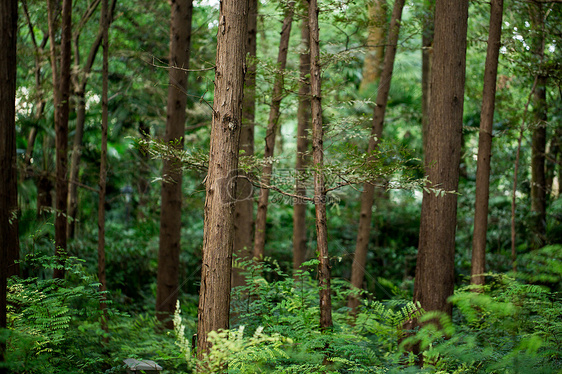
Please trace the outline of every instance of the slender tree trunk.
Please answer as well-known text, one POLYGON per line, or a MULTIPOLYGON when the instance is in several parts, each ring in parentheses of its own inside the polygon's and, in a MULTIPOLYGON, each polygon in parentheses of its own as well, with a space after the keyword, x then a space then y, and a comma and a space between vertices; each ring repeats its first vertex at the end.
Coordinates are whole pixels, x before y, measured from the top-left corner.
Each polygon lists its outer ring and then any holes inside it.
POLYGON ((386 16, 387 12, 387 5, 385 0, 372 0, 369 5, 369 31, 367 41, 367 50, 364 61, 363 70, 363 77, 360 86, 359 91, 364 92, 379 80, 384 59, 384 54, 386 35, 387 20, 386 16))
POLYGON ((489 186, 493 122, 495 104, 496 82, 498 66, 499 51, 501 43, 501 33, 503 9, 503 0, 491 0, 490 22, 486 62, 484 76, 484 83, 480 124, 476 182, 475 211, 474 222, 473 245, 471 273, 471 283, 477 285, 484 285, 485 261, 488 218, 489 186))
POLYGON ((434 24, 434 18, 435 0, 424 0, 424 5, 425 13, 423 21, 422 40, 422 121, 422 141, 424 153, 427 151, 427 135, 429 123, 430 97, 430 91, 431 69, 433 54, 434 24))
MULTIPOLYGON (((0 56, 0 329, 5 329, 7 325, 7 278, 12 275, 19 274, 19 266, 15 263, 19 258, 19 245, 17 211, 16 140, 15 115, 16 71, 17 14, 18 4, 16 0, 0 1, 0 44, 3 50, 0 56)), ((3 340, 0 344, 0 365, 4 364, 6 345, 3 340)), ((8 373, 7 368, 0 368, 0 373, 8 373)))
MULTIPOLYGON (((240 138, 240 148, 243 156, 254 156, 254 140, 256 89, 256 65, 257 35, 258 0, 249 0, 249 7, 246 44, 247 68, 244 85, 244 94, 242 106, 242 126, 240 138)), ((234 229, 235 235, 234 252, 239 260, 248 260, 252 258, 253 246, 254 211, 253 190, 252 184, 244 178, 238 178, 235 211, 234 229)), ((240 286, 246 283, 240 267, 234 266, 232 270, 232 287, 240 286)))
MULTIPOLYGON (((162 185, 161 196, 160 235, 158 258, 157 288, 156 309, 158 319, 165 324, 166 328, 173 329, 173 322, 172 318, 175 310, 179 283, 179 270, 181 227, 182 188, 182 172, 178 161, 165 159, 162 173, 165 180, 162 185)), ((192 10, 193 8, 192 0, 171 0, 170 60, 169 81, 166 132, 166 141, 183 150, 184 140, 187 98, 186 92, 188 80, 188 73, 183 69, 189 69, 192 10)))
POLYGON ((247 36, 248 1, 222 0, 220 8, 219 29, 217 39, 217 46, 214 103, 208 174, 206 180, 206 192, 202 270, 198 314, 198 356, 201 357, 210 347, 206 337, 209 332, 229 328, 229 321, 232 255, 234 242, 234 212, 236 183, 231 183, 236 180, 239 155, 239 143, 242 120, 242 103, 244 80, 245 50, 245 40, 247 36))
MULTIPOLYGON (((428 133, 428 146, 426 154, 425 167, 432 184, 446 191, 457 191, 458 187, 465 75, 468 0, 449 1, 445 0, 436 0, 434 52, 431 83, 431 102, 428 133)), ((423 196, 419 246, 414 288, 414 301, 420 302, 422 309, 429 311, 439 310, 451 314, 452 308, 447 299, 454 291, 454 265, 457 195, 452 193, 447 193, 443 196, 437 196, 433 193, 424 192, 423 196)))
POLYGON ((522 123, 519 132, 514 169, 513 186, 511 204, 511 254, 512 268, 513 272, 517 272, 516 261, 516 224, 515 220, 516 206, 517 187, 519 163, 520 159, 520 153, 525 126, 529 105, 534 95, 538 80, 536 76, 525 106, 522 118, 522 123))
POLYGON ((49 31, 51 48, 51 62, 53 74, 53 82, 55 102, 55 123, 56 145, 56 191, 55 246, 55 253, 59 258, 61 268, 54 269, 54 278, 64 278, 64 272, 63 266, 67 243, 66 229, 67 223, 67 196, 68 192, 67 173, 68 124, 69 112, 70 84, 71 44, 71 22, 72 0, 63 0, 62 7, 62 20, 61 25, 62 33, 60 53, 60 70, 57 66, 57 56, 55 42, 55 0, 48 0, 49 31))
MULTIPOLYGON (((78 198, 77 194, 78 190, 78 179, 84 129, 86 114, 86 102, 85 100, 86 88, 93 65, 102 40, 103 31, 100 24, 100 29, 91 47, 84 67, 80 70, 79 38, 80 34, 79 32, 74 36, 75 58, 75 73, 80 75, 75 77, 74 92, 76 104, 76 124, 70 160, 69 178, 68 207, 67 236, 69 238, 74 237, 75 229, 75 225, 77 214, 78 198)), ((113 15, 117 0, 112 0, 109 12, 109 25, 113 20, 113 15)))
MULTIPOLYGON (((271 160, 274 155, 275 142, 280 114, 280 106, 284 93, 284 74, 287 58, 294 7, 294 2, 290 2, 288 5, 282 27, 277 63, 278 72, 275 78, 272 95, 271 106, 265 140, 264 161, 262 172, 261 182, 267 186, 271 181, 271 175, 273 168, 273 163, 271 160)), ((269 188, 261 188, 258 201, 254 245, 254 257, 259 259, 263 258, 264 254, 266 235, 266 227, 268 203, 269 192, 269 188)))
POLYGON ((104 331, 108 333, 108 317, 106 301, 106 296, 103 292, 107 292, 106 270, 105 261, 105 203, 106 191, 107 169, 107 148, 108 126, 108 52, 109 45, 108 40, 109 19, 108 10, 108 0, 102 0, 102 11, 100 25, 103 36, 103 52, 102 75, 102 116, 101 139, 100 169, 99 182, 98 224, 98 277, 102 294, 100 302, 100 307, 102 314, 101 326, 104 331))
MULTIPOLYGON (((389 93, 399 35, 402 12, 404 6, 405 0, 396 0, 394 4, 393 12, 390 25, 387 46, 384 55, 384 64, 377 94, 376 103, 374 110, 373 125, 368 147, 368 154, 372 154, 377 148, 382 136, 384 120, 389 93)), ((356 247, 352 268, 351 283, 354 288, 361 289, 364 278, 370 232, 372 213, 372 208, 374 200, 374 188, 373 184, 365 183, 363 187, 363 191, 361 195, 361 204, 359 224, 356 247)), ((351 294, 348 300, 348 305, 353 315, 360 301, 357 295, 351 294)))
MULTIPOLYGON (((309 148, 308 132, 310 127, 310 110, 311 106, 310 89, 310 33, 307 19, 303 19, 301 26, 301 51, 299 59, 299 67, 300 71, 299 84, 299 100, 297 112, 297 151, 295 169, 296 174, 295 187, 295 193, 299 196, 306 196, 306 182, 302 179, 306 177, 305 170, 309 162, 308 150, 309 148)), ((307 202, 298 200, 294 200, 293 227, 293 269, 298 270, 302 263, 306 261, 307 242, 306 227, 306 216, 307 202)), ((304 5, 308 5, 307 0, 303 0, 304 5)))
MULTIPOLYGON (((531 211, 533 215, 531 224, 534 237, 532 243, 532 248, 541 248, 546 242, 546 177, 545 168, 546 134, 547 108, 546 99, 546 89, 547 77, 540 72, 537 72, 537 84, 535 89, 532 103, 533 107, 534 123, 532 135, 531 187, 531 211)), ((544 26, 544 11, 541 3, 537 2, 530 3, 530 15, 532 27, 536 34, 532 39, 532 50, 538 59, 541 66, 544 60, 545 37, 544 26)))
POLYGON ((318 11, 317 0, 309 0, 309 20, 311 67, 310 71, 311 81, 311 97, 312 139, 314 174, 314 196, 316 220, 317 249, 319 258, 318 273, 320 292, 320 327, 322 331, 332 328, 332 311, 330 277, 330 270, 327 235, 326 192, 323 165, 323 133, 321 93, 321 68, 320 61, 318 11))

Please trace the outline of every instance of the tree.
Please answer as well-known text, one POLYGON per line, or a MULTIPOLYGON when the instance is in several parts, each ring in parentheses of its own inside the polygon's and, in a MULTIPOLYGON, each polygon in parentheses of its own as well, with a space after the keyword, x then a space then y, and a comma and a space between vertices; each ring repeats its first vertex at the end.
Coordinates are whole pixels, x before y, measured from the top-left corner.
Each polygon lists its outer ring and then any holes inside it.
POLYGON ((106 296, 103 292, 107 291, 105 256, 105 206, 107 174, 107 147, 108 125, 108 83, 109 69, 108 65, 109 55, 109 38, 108 34, 109 26, 109 17, 108 0, 102 0, 102 7, 100 25, 102 32, 103 57, 102 68, 102 117, 101 140, 100 168, 99 181, 98 225, 98 279, 100 283, 100 290, 102 294, 100 302, 100 306, 102 313, 101 327, 107 332, 108 328, 107 322, 108 317, 106 301, 106 296))
MULTIPOLYGON (((95 59, 100 46, 102 42, 102 36, 104 31, 101 24, 97 34, 90 48, 85 64, 81 68, 80 41, 81 31, 100 1, 93 1, 83 15, 73 36, 74 56, 74 69, 72 78, 74 99, 76 103, 76 123, 70 160, 69 176, 68 207, 67 236, 73 238, 77 213, 78 201, 78 178, 80 167, 80 160, 82 149, 82 141, 86 116, 86 89, 95 59)), ((109 24, 113 23, 113 16, 117 0, 112 0, 109 10, 109 24)))
POLYGON ((243 94, 245 55, 245 40, 247 33, 248 1, 223 0, 220 4, 219 27, 217 38, 217 49, 215 69, 215 86, 208 173, 206 179, 206 190, 203 253, 200 294, 198 312, 198 356, 201 357, 209 348, 207 337, 208 332, 229 328, 229 318, 232 257, 234 238, 233 224, 236 180, 239 157, 239 143, 242 118, 241 106, 243 94))
MULTIPOLYGON (((431 79, 430 110, 428 134, 428 147, 426 151, 425 169, 432 184, 446 191, 457 191, 458 187, 466 58, 466 44, 468 9, 468 0, 452 1, 436 0, 434 50, 431 79)), ((424 310, 431 311, 438 310, 451 314, 452 308, 446 299, 453 293, 454 283, 454 264, 457 197, 456 193, 447 193, 442 196, 424 190, 419 243, 414 288, 414 301, 419 302, 424 310)))
POLYGON ((316 222, 317 248, 319 261, 318 270, 318 280, 320 288, 320 330, 326 330, 332 327, 330 271, 327 232, 326 193, 325 180, 323 166, 323 142, 321 80, 321 73, 319 39, 319 26, 318 19, 319 9, 316 0, 309 0, 309 11, 310 49, 311 66, 310 70, 311 90, 312 145, 313 153, 314 181, 314 198, 316 222))
POLYGON ((532 40, 532 51, 539 65, 539 69, 536 73, 537 77, 537 81, 532 101, 534 121, 532 135, 531 186, 531 211, 533 215, 531 226, 534 237, 532 244, 532 248, 540 248, 545 244, 546 228, 546 174, 545 167, 547 107, 546 94, 547 76, 540 69, 544 61, 545 33, 544 17, 543 5, 539 2, 533 2, 529 3, 531 24, 535 34, 532 40))
POLYGON ((374 0, 369 3, 369 29, 367 43, 367 50, 364 61, 363 70, 363 76, 359 90, 360 92, 364 92, 371 85, 379 81, 380 76, 384 59, 384 55, 387 23, 387 5, 385 0, 374 0))
MULTIPOLYGON (((243 156, 250 157, 254 155, 254 138, 255 116, 256 92, 256 62, 257 40, 257 26, 258 4, 258 0, 249 0, 249 7, 247 27, 248 26, 246 44, 247 68, 244 85, 244 94, 242 106, 242 126, 240 138, 240 149, 243 156)), ((252 258, 253 248, 254 210, 253 191, 253 187, 249 181, 243 178, 238 178, 236 198, 234 228, 235 235, 234 252, 239 260, 247 260, 252 258)), ((240 268, 234 267, 232 271, 232 286, 236 287, 244 284, 245 280, 240 268)))
MULTIPOLYGON (((376 104, 374 109, 373 122, 371 134, 369 141, 367 153, 371 155, 375 152, 382 136, 384 120, 389 93, 399 35, 402 12, 405 0, 395 0, 388 36, 387 45, 384 54, 384 63, 379 86, 377 93, 376 104)), ((363 284, 370 233, 372 210, 374 199, 374 185, 371 183, 365 183, 361 195, 361 204, 359 224, 356 246, 352 267, 351 284, 354 288, 361 289, 363 284)), ((350 294, 348 301, 348 306, 354 313, 359 303, 359 299, 355 294, 350 294)))
MULTIPOLYGON (((280 39, 275 78, 272 95, 271 103, 265 140, 264 159, 264 164, 262 172, 261 183, 266 186, 270 185, 273 166, 271 160, 274 155, 275 142, 280 114, 280 106, 284 93, 284 73, 286 65, 294 7, 294 2, 290 2, 285 12, 280 39)), ((258 258, 263 258, 265 250, 267 213, 269 194, 269 188, 265 187, 260 189, 256 221, 254 247, 254 257, 258 258)))
MULTIPOLYGON (((17 14, 18 4, 17 0, 2 0, 0 4, 0 44, 4 50, 0 57, 0 182, 0 329, 5 329, 7 325, 6 313, 7 279, 10 275, 19 274, 18 265, 14 262, 19 259, 19 248, 17 210, 16 149, 15 108, 16 80, 16 68, 17 14)), ((4 362, 4 353, 6 349, 5 341, 1 340, 0 345, 0 373, 7 373, 7 369, 1 366, 4 362)))
MULTIPOLYGON (((296 171, 295 190, 295 194, 299 196, 306 196, 306 189, 303 172, 309 163, 308 149, 309 147, 308 133, 310 126, 310 111, 311 107, 310 88, 310 32, 307 18, 303 18, 301 25, 301 51, 299 57, 299 82, 297 120, 297 150, 295 166, 296 171)), ((293 224, 293 269, 297 271, 306 259, 306 244, 307 238, 306 231, 306 214, 307 202, 297 199, 294 201, 293 224)), ((307 6, 307 0, 302 0, 303 5, 307 6)))
MULTIPOLYGON (((67 173, 68 124, 69 114, 70 84, 71 44, 71 32, 72 0, 62 0, 62 15, 61 26, 62 34, 60 50, 60 67, 57 63, 58 58, 55 42, 56 20, 58 11, 57 2, 48 0, 48 9, 50 49, 53 84, 55 115, 56 153, 56 185, 55 252, 62 262, 63 252, 66 252, 67 242, 66 230, 67 226, 67 196, 68 192, 67 173)), ((54 270, 54 278, 64 278, 64 271, 62 266, 54 270)))
POLYGON ((427 149, 427 133, 428 129, 430 104, 429 100, 430 96, 430 90, 431 70, 433 51, 434 17, 435 0, 424 0, 424 11, 422 35, 422 141, 424 153, 427 149))
POLYGON ((493 0, 491 4, 489 33, 484 78, 484 85, 482 97, 482 104, 479 137, 476 185, 472 261, 471 272, 471 283, 479 285, 484 284, 485 261, 488 218, 489 186, 493 123, 495 103, 496 83, 499 53, 501 42, 501 32, 503 9, 503 0, 493 0))
MULTIPOLYGON (((173 322, 171 318, 175 311, 179 281, 179 267, 181 228, 182 186, 182 173, 177 161, 171 160, 165 160, 162 172, 163 180, 161 192, 160 235, 158 258, 157 288, 156 309, 158 319, 169 329, 173 329, 173 322)), ((177 149, 183 149, 185 126, 187 98, 186 94, 189 64, 192 11, 193 7, 192 0, 172 0, 171 6, 170 61, 166 130, 165 140, 177 149)))

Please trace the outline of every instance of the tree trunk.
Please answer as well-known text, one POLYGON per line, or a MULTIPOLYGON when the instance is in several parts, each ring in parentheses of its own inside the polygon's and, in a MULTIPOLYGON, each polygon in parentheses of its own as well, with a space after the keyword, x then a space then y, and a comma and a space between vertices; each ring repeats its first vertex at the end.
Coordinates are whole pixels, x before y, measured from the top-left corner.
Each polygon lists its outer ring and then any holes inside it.
MULTIPOLYGON (((531 225, 533 234, 532 248, 541 248, 546 242, 546 177, 545 168, 546 134, 547 108, 546 97, 546 89, 547 77, 539 71, 537 74, 537 82, 532 101, 533 105, 533 110, 534 124, 532 134, 531 188, 531 212, 533 216, 531 221, 531 225)), ((530 3, 531 23, 532 27, 536 34, 532 39, 532 51, 536 56, 541 66, 544 61, 544 46, 545 42, 544 21, 544 12, 541 4, 537 2, 530 3)))
POLYGON ((198 355, 200 359, 210 347, 206 337, 209 332, 229 328, 229 318, 232 256, 234 241, 234 212, 237 170, 239 157, 239 143, 242 118, 242 103, 244 80, 245 50, 245 40, 247 36, 248 1, 222 0, 220 8, 219 29, 217 39, 217 47, 214 102, 208 174, 206 178, 206 191, 203 254, 200 294, 198 312, 198 355))
MULTIPOLYGON (((162 175, 164 180, 162 184, 161 195, 160 234, 158 261, 156 311, 158 319, 169 329, 174 329, 172 318, 175 310, 179 283, 179 271, 181 224, 182 190, 182 172, 179 162, 175 160, 164 160, 162 175)), ((186 114, 188 73, 183 69, 189 69, 189 63, 192 13, 193 7, 192 0, 171 0, 170 62, 166 130, 165 141, 183 150, 186 114)))
POLYGON ((100 283, 100 290, 102 293, 100 303, 100 307, 102 314, 101 326, 104 331, 108 333, 108 317, 105 292, 107 291, 105 256, 105 206, 107 171, 107 147, 108 125, 108 51, 109 44, 108 41, 109 18, 108 11, 108 0, 102 0, 102 11, 100 25, 103 36, 103 52, 102 75, 102 116, 101 139, 100 169, 99 182, 98 224, 98 279, 100 283))
MULTIPOLYGON (((262 171, 261 182, 267 186, 270 184, 273 165, 272 159, 274 155, 275 142, 280 114, 280 106, 284 93, 284 74, 287 58, 294 6, 294 2, 290 2, 288 5, 282 27, 276 68, 278 72, 275 77, 272 95, 271 106, 265 140, 264 161, 264 165, 262 171)), ((264 255, 266 235, 266 227, 268 203, 269 192, 269 188, 261 188, 258 201, 258 205, 256 221, 254 248, 254 257, 261 259, 264 255)))
POLYGON ((387 5, 385 0, 372 0, 369 5, 369 31, 367 41, 367 50, 364 61, 363 70, 363 75, 359 90, 360 92, 364 92, 379 80, 383 65, 386 34, 387 20, 386 16, 387 12, 387 5))
MULTIPOLYGON (((15 263, 19 258, 19 245, 17 211, 16 142, 15 112, 16 76, 16 53, 18 5, 17 0, 0 1, 0 44, 3 50, 0 56, 0 188, 0 329, 5 329, 7 325, 7 277, 19 274, 19 266, 15 263)), ((0 343, 0 365, 4 365, 6 345, 3 339, 0 343)), ((8 369, 0 367, 0 373, 7 373, 8 369)))
POLYGON ((483 273, 485 273, 485 261, 488 217, 490 163, 492 144, 492 136, 497 74, 499 53, 501 42, 501 32, 503 8, 503 0, 492 0, 491 4, 490 19, 487 53, 485 66, 479 139, 476 181, 475 212, 474 221, 473 244, 471 275, 471 283, 475 285, 483 285, 485 280, 483 273))
MULTIPOLYGON (((457 191, 458 187, 465 75, 468 0, 449 1, 445 0, 436 0, 434 50, 431 84, 431 102, 428 133, 428 145, 425 162, 425 168, 432 185, 447 191, 457 191)), ((419 302, 424 310, 431 311, 437 310, 451 314, 452 308, 447 299, 454 291, 454 265, 457 195, 453 193, 447 193, 443 196, 438 196, 434 193, 424 192, 422 206, 419 244, 414 289, 414 301, 419 302)))
MULTIPOLYGON (((256 66, 257 36, 257 24, 258 4, 258 0, 249 0, 248 26, 246 42, 247 68, 245 77, 244 88, 244 94, 242 106, 242 126, 240 138, 240 150, 243 151, 243 156, 254 156, 254 140, 256 89, 256 66)), ((242 178, 238 178, 235 208, 234 230, 235 234, 234 251, 238 259, 244 261, 252 258, 253 244, 254 212, 253 189, 252 183, 242 178)), ((236 265, 232 270, 232 287, 240 286, 245 284, 245 279, 240 268, 236 265)))
POLYGON ((71 44, 71 22, 72 0, 63 0, 62 7, 62 22, 61 26, 62 32, 60 56, 60 70, 57 66, 57 58, 55 42, 55 7, 54 0, 48 0, 49 31, 51 48, 51 61, 53 76, 55 111, 56 157, 56 188, 55 253, 59 258, 60 268, 54 270, 54 278, 64 278, 63 264, 67 245, 66 229, 67 225, 67 196, 68 192, 67 173, 68 124, 69 114, 70 82, 71 44))
POLYGON ((434 18, 435 0, 424 0, 424 14, 422 36, 422 120, 422 141, 424 153, 427 151, 427 134, 429 123, 430 93, 431 68, 433 53, 434 25, 434 18))
MULTIPOLYGON (((389 93, 399 35, 402 12, 404 6, 405 0, 396 0, 394 4, 393 12, 390 25, 387 46, 384 55, 384 64, 377 94, 376 103, 374 110, 373 125, 367 153, 370 155, 376 150, 382 136, 385 114, 389 93)), ((361 289, 364 278, 370 232, 372 213, 372 208, 374 200, 374 185, 365 182, 361 196, 361 207, 356 248, 352 268, 351 283, 354 288, 361 289)), ((348 306, 354 314, 359 303, 359 298, 355 294, 350 294, 348 301, 348 306)))
MULTIPOLYGON (((85 100, 86 88, 93 65, 102 40, 103 31, 100 24, 100 29, 91 47, 85 65, 80 72, 79 38, 80 32, 74 36, 75 60, 75 73, 80 75, 75 77, 74 92, 76 104, 76 124, 70 160, 68 203, 67 238, 74 237, 78 202, 77 194, 78 188, 78 179, 84 129, 86 115, 85 100)), ((113 15, 117 0, 113 0, 109 10, 109 26, 113 20, 113 15)))
MULTIPOLYGON (((297 151, 295 169, 296 176, 295 185, 295 193, 299 196, 306 196, 306 184, 303 179, 305 176, 305 170, 309 162, 308 150, 309 146, 308 133, 310 126, 310 110, 311 106, 310 89, 310 33, 307 19, 303 19, 301 26, 301 51, 299 61, 300 76, 299 77, 299 100, 297 112, 297 151)), ((307 249, 306 244, 307 239, 306 230, 306 218, 307 202, 298 200, 294 200, 293 227, 293 268, 295 271, 299 269, 302 263, 306 261, 306 253, 307 249)), ((306 6, 306 0, 302 1, 306 6)))
POLYGON ((323 133, 321 91, 321 68, 320 61, 318 11, 317 0, 309 0, 309 20, 311 67, 310 71, 311 87, 311 107, 312 129, 313 133, 312 138, 314 173, 314 197, 316 220, 317 250, 319 259, 318 274, 320 293, 320 327, 322 331, 332 328, 332 311, 330 277, 330 270, 327 235, 326 192, 323 165, 323 133))

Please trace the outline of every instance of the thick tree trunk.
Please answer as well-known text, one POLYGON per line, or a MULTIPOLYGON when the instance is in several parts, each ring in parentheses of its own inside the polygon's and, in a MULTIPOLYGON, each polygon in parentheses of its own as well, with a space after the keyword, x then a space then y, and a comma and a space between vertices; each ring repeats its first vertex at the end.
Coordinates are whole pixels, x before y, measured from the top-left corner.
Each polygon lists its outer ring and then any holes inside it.
MULTIPOLYGON (((273 166, 271 160, 274 155, 275 142, 280 114, 280 106, 284 93, 284 74, 287 58, 294 6, 294 1, 288 4, 282 28, 276 68, 279 70, 275 78, 272 95, 271 106, 265 140, 264 161, 264 165, 262 171, 261 182, 266 186, 270 185, 273 166)), ((261 259, 264 255, 266 235, 266 227, 267 215, 269 192, 269 188, 261 188, 258 201, 258 206, 256 220, 254 247, 254 257, 261 259)))
MULTIPOLYGON (((181 228, 182 189, 182 173, 179 162, 174 160, 165 160, 162 173, 164 181, 162 185, 161 197, 160 234, 158 261, 156 311, 159 321, 163 322, 168 329, 173 329, 173 317, 176 305, 178 289, 181 228)), ((184 69, 189 69, 189 64, 192 14, 193 7, 192 0, 172 0, 171 5, 170 58, 169 82, 167 112, 166 133, 165 141, 174 144, 179 148, 183 150, 187 99, 186 95, 188 75, 184 69)))
POLYGON ((55 253, 59 258, 61 268, 55 269, 53 277, 58 278, 64 278, 63 263, 67 245, 66 229, 67 225, 67 196, 68 192, 67 173, 68 124, 69 112, 70 84, 71 42, 71 22, 72 0, 63 0, 61 26, 62 33, 60 53, 60 68, 57 67, 57 56, 55 43, 55 4, 54 0, 49 0, 48 5, 49 30, 51 49, 51 61, 53 76, 55 111, 56 157, 56 194, 55 205, 56 209, 55 220, 55 253))
POLYGON ((422 88, 422 141, 424 153, 427 149, 427 133, 429 124, 430 94, 431 67, 433 55, 434 23, 434 18, 435 0, 424 0, 424 14, 422 36, 422 88))
MULTIPOLYGON (((240 150, 243 151, 243 156, 254 156, 254 140, 256 89, 256 72, 257 28, 258 0, 249 0, 248 26, 246 42, 247 69, 245 77, 244 88, 244 96, 242 106, 242 126, 240 138, 240 150)), ((245 261, 252 258, 253 246, 254 211, 253 188, 252 184, 244 178, 238 178, 235 211, 234 231, 235 233, 234 252, 239 260, 245 261)), ((232 268, 232 287, 240 286, 245 284, 245 279, 242 273, 243 271, 240 267, 236 266, 232 268)))
POLYGON ((309 20, 311 67, 310 71, 311 81, 311 107, 312 129, 313 133, 312 138, 314 173, 314 197, 316 220, 317 250, 319 259, 318 274, 320 293, 320 327, 322 331, 332 328, 332 311, 330 277, 330 270, 327 233, 326 194, 325 181, 323 167, 323 133, 321 91, 321 68, 320 61, 318 11, 317 0, 309 0, 309 20))
MULTIPOLYGON (((75 73, 79 76, 75 76, 74 93, 76 104, 76 124, 70 160, 69 176, 68 209, 67 236, 69 238, 74 237, 78 202, 78 179, 84 129, 86 114, 86 102, 85 100, 86 88, 94 61, 102 41, 102 37, 103 31, 100 24, 100 29, 91 47, 84 67, 80 69, 79 39, 80 33, 74 35, 75 61, 75 73)), ((113 20, 113 15, 117 0, 112 0, 109 12, 109 25, 113 20)))
POLYGON ((234 212, 236 185, 236 180, 239 155, 239 143, 242 120, 242 113, 241 109, 244 83, 245 45, 247 30, 248 1, 221 0, 217 47, 214 100, 208 175, 206 179, 206 191, 203 254, 200 294, 198 312, 198 356, 202 357, 209 348, 207 337, 208 332, 229 328, 229 321, 232 256, 234 241, 234 212))
POLYGON ((369 5, 369 31, 367 41, 367 50, 364 61, 362 79, 359 90, 360 92, 364 92, 379 80, 383 65, 387 23, 387 5, 385 0, 372 0, 369 5))
MULTIPOLYGON (((377 94, 376 103, 374 110, 373 125, 371 135, 368 146, 368 154, 372 154, 376 150, 382 136, 385 114, 389 93, 399 35, 402 12, 404 6, 405 0, 395 0, 389 31, 387 45, 384 55, 384 64, 377 94)), ((361 289, 364 278, 370 232, 372 213, 372 208, 374 200, 374 185, 365 182, 361 196, 361 206, 356 248, 352 268, 351 283, 354 288, 361 289)), ((358 295, 350 294, 348 301, 348 307, 351 308, 351 312, 355 314, 359 301, 358 295)))
POLYGON ((108 31, 109 27, 108 14, 108 0, 102 0, 102 12, 100 24, 103 36, 103 52, 102 75, 102 116, 101 139, 100 165, 99 186, 98 221, 98 279, 100 283, 100 290, 102 294, 100 302, 100 308, 102 312, 102 318, 101 325, 103 330, 108 332, 108 317, 106 300, 106 296, 103 292, 107 291, 105 256, 105 206, 106 188, 107 166, 107 147, 108 125, 108 51, 109 44, 108 41, 108 31))
MULTIPOLYGON (((428 146, 426 154, 425 167, 432 184, 446 191, 457 191, 458 187, 465 75, 468 0, 449 1, 445 0, 437 0, 435 15, 434 55, 432 68, 430 120, 428 132, 428 146)), ((414 301, 420 302, 422 308, 428 311, 438 310, 451 314, 452 309, 447 299, 454 291, 454 265, 457 195, 452 193, 447 193, 443 196, 437 196, 433 193, 424 192, 423 199, 418 253, 414 289, 414 301)))
MULTIPOLYGON (((300 72, 299 81, 299 102, 297 112, 297 151, 295 169, 296 176, 295 185, 295 193, 299 196, 306 196, 306 184, 303 179, 305 176, 305 170, 309 163, 308 151, 309 147, 308 133, 310 126, 310 110, 311 106, 310 89, 310 33, 307 19, 303 19, 301 26, 301 51, 299 61, 299 68, 300 72)), ((294 200, 293 227, 293 268, 295 271, 299 269, 302 263, 306 261, 307 242, 306 218, 307 202, 298 200, 294 200)), ((307 1, 303 0, 303 4, 307 5, 307 1)))
MULTIPOLYGON (((19 257, 19 245, 17 211, 16 143, 15 115, 16 69, 17 14, 18 4, 16 0, 0 1, 0 41, 3 51, 0 55, 0 329, 5 329, 7 325, 7 277, 19 273, 19 267, 15 262, 19 257)), ((3 340, 0 344, 0 365, 4 364, 6 345, 3 340)), ((8 373, 7 368, 0 368, 0 373, 8 373)))
POLYGON ((471 274, 471 283, 477 285, 484 285, 485 261, 488 218, 489 186, 493 122, 495 103, 496 83, 499 53, 501 42, 501 33, 503 9, 503 0, 491 0, 490 22, 487 52, 484 76, 484 82, 481 113, 476 180, 475 212, 474 221, 473 244, 471 274))

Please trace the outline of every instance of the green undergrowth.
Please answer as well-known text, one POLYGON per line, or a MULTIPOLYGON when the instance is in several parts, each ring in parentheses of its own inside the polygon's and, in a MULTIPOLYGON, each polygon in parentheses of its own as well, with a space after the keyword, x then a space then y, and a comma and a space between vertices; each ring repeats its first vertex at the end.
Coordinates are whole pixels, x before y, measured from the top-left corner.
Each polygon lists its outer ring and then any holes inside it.
MULTIPOLYGON (((340 279, 332 279, 333 328, 322 332, 319 327, 319 291, 313 270, 318 261, 309 261, 296 276, 286 275, 276 263, 268 259, 260 264, 237 263, 246 270, 246 285, 232 290, 231 330, 211 333, 212 348, 203 360, 196 359, 194 341, 197 322, 192 299, 184 298, 174 317, 175 331, 162 331, 154 315, 146 312, 128 316, 109 302, 109 332, 101 327, 100 294, 95 277, 87 274, 81 261, 72 257, 64 264, 67 274, 65 280, 53 280, 47 277, 11 278, 9 288, 8 330, 1 333, 7 344, 6 361, 12 373, 124 373, 123 360, 129 358, 154 360, 164 367, 164 373, 309 373, 562 373, 562 301, 560 295, 560 247, 551 246, 520 257, 518 273, 487 276, 487 285, 480 288, 460 287, 450 299, 454 306, 453 318, 435 312, 423 313, 402 290, 382 280, 396 296, 382 301, 363 291, 361 295, 363 301, 353 318, 346 304, 351 291, 348 283, 340 279), (404 322, 416 319, 421 327, 404 332, 404 322), (422 353, 417 357, 405 348, 418 345, 422 353)), ((50 256, 36 256, 25 259, 28 268, 43 268, 42 275, 60 265, 50 256)))

